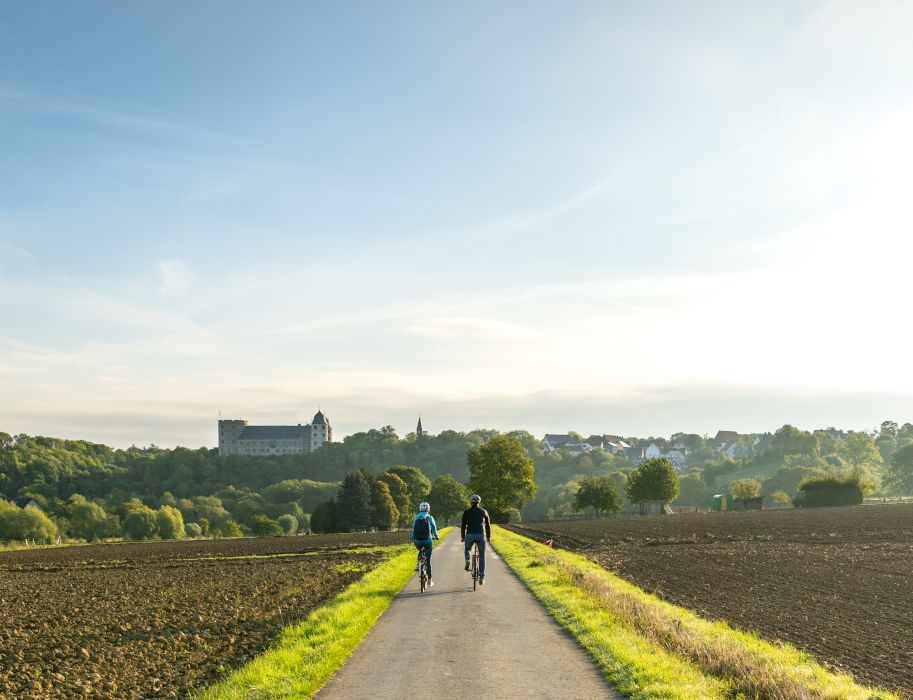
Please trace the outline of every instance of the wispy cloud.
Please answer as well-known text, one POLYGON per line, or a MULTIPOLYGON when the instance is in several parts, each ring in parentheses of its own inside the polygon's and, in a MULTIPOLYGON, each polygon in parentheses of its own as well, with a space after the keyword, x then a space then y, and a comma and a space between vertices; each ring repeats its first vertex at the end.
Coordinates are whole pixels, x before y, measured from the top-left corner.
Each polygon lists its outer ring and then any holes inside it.
POLYGON ((188 264, 182 260, 172 259, 159 261, 157 265, 157 269, 161 285, 160 290, 163 295, 178 295, 184 292, 189 286, 192 280, 192 273, 188 264))
POLYGON ((33 254, 26 249, 0 240, 0 263, 6 262, 11 263, 19 263, 33 258, 33 254))
POLYGON ((0 86, 0 101, 11 107, 44 114, 71 117, 99 127, 118 129, 139 132, 156 133, 198 141, 202 140, 215 143, 243 143, 239 137, 161 117, 146 115, 100 107, 84 102, 61 99, 0 86))

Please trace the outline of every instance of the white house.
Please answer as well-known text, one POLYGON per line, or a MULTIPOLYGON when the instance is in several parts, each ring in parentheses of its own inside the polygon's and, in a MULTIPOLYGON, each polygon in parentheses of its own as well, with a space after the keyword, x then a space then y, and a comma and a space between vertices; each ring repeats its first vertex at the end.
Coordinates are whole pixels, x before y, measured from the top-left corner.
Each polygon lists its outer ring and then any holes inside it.
POLYGON ((664 456, 662 449, 655 441, 645 448, 644 453, 644 458, 649 459, 656 458, 664 456))
POLYGON ((744 447, 737 441, 727 441, 720 447, 719 452, 721 454, 729 457, 732 459, 738 459, 744 456, 744 447))
POLYGON ((683 450, 677 449, 673 449, 663 455, 662 456, 672 462, 678 472, 687 467, 687 457, 683 450))

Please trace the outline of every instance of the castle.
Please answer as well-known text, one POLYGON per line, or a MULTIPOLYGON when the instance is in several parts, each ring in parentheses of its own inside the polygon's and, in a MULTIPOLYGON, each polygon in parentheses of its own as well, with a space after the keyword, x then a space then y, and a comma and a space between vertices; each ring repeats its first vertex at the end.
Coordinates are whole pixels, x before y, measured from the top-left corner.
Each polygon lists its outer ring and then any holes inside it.
POLYGON ((218 420, 218 443, 219 455, 237 455, 260 456, 310 453, 320 448, 324 443, 332 442, 332 428, 326 416, 319 410, 310 424, 293 426, 250 426, 248 420, 218 420))

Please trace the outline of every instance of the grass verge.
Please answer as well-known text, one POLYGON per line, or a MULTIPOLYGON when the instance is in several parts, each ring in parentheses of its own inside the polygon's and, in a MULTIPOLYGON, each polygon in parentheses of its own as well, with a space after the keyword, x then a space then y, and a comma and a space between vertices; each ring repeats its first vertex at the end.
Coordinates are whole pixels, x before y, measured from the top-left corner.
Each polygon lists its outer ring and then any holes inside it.
POLYGON ((557 620, 574 635, 595 660, 607 678, 626 696, 639 699, 766 698, 773 700, 899 700, 895 693, 856 685, 850 676, 831 673, 815 662, 814 658, 785 644, 772 644, 748 633, 732 629, 723 622, 709 622, 691 612, 655 598, 579 555, 551 549, 498 527, 497 551, 557 620))
MULTIPOLYGON (((217 684, 194 695, 200 700, 219 700, 309 697, 325 684, 364 638, 393 598, 414 573, 416 557, 414 547, 409 544, 391 548, 391 557, 321 607, 311 612, 305 620, 284 630, 270 649, 258 656, 217 684)), ((442 539, 451 528, 439 532, 442 539)))

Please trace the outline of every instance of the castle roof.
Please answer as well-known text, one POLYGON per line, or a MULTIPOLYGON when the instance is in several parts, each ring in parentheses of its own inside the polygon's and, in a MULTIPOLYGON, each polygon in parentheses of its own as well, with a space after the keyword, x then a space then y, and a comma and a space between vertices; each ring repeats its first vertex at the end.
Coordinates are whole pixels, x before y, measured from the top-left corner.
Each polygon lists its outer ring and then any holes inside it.
POLYGON ((238 439, 243 440, 294 440, 301 439, 307 430, 307 426, 247 426, 241 432, 238 439))
POLYGON ((312 424, 318 424, 322 425, 328 423, 324 414, 319 410, 312 420, 312 424))

